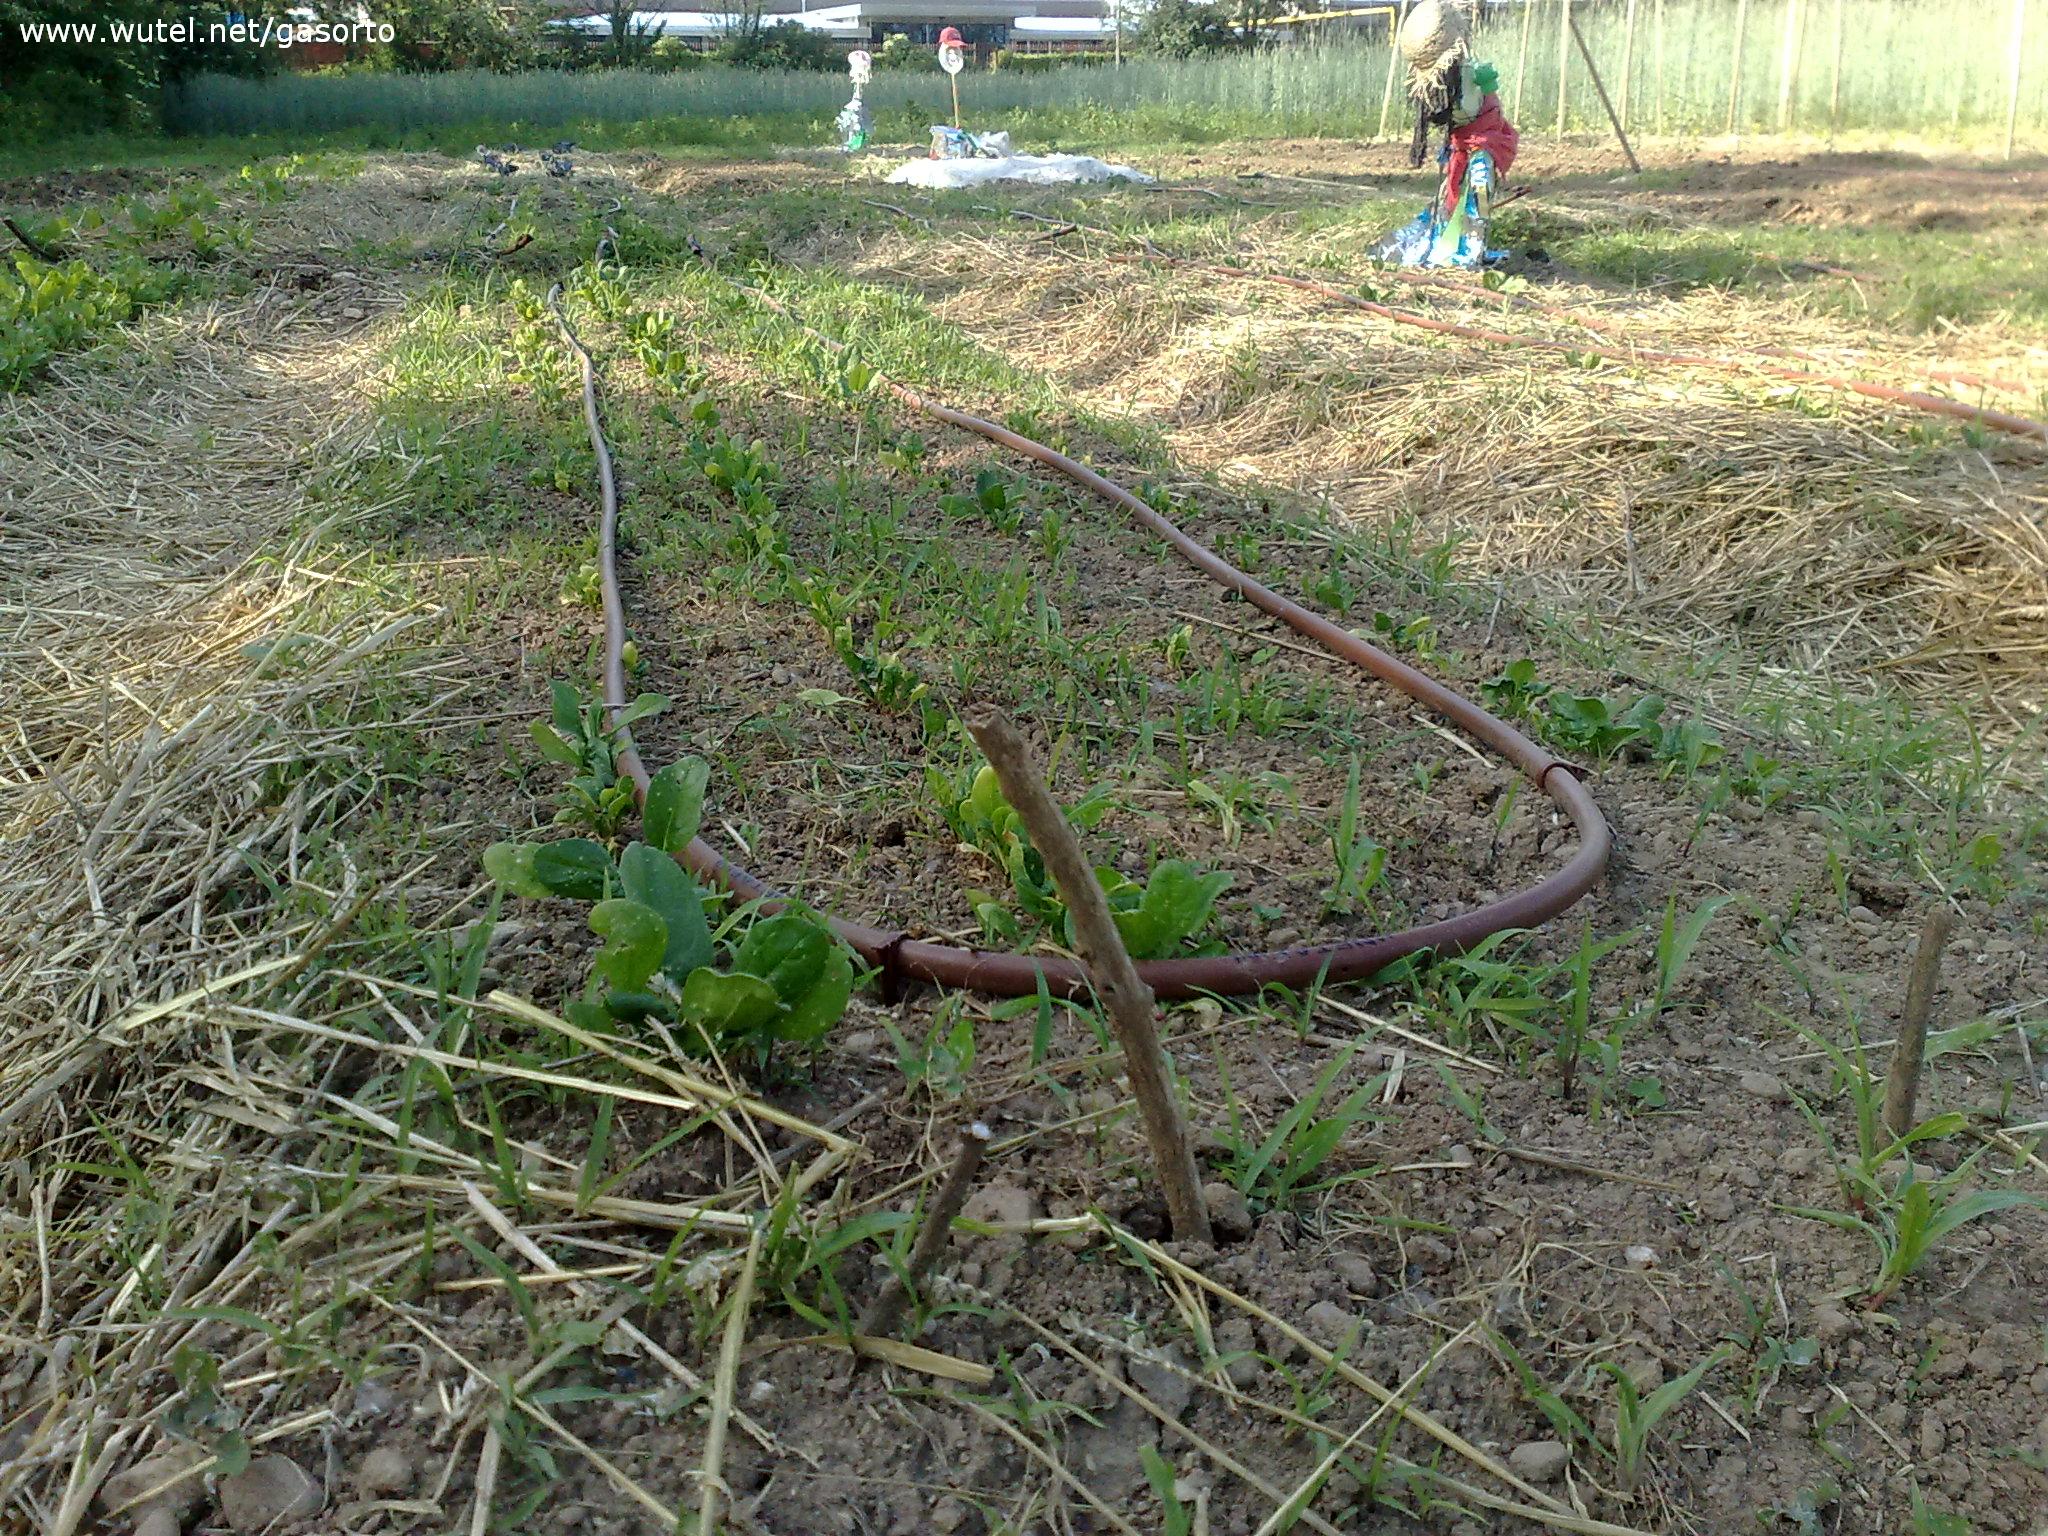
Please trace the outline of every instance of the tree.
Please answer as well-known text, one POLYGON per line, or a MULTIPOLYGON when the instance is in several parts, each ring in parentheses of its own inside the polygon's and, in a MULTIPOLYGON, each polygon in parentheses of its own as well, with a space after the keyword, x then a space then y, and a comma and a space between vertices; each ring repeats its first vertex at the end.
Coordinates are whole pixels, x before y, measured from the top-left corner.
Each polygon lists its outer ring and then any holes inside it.
MULTIPOLYGON (((190 21, 202 37, 213 23, 228 19, 224 9, 165 4, 158 0, 0 0, 0 142, 23 143, 69 133, 144 127, 156 119, 164 83, 201 68, 228 73, 253 73, 278 66, 278 50, 231 44, 196 46, 172 42, 114 41, 112 27, 190 21), (96 26, 96 40, 29 40, 24 28, 96 26)), ((242 14, 257 18, 284 11, 283 0, 251 0, 242 14)))
POLYGON ((604 61, 616 67, 622 67, 642 62, 651 53, 653 21, 635 24, 634 17, 637 7, 634 0, 605 0, 604 14, 610 27, 604 61))
POLYGON ((842 71, 846 66, 846 54, 828 37, 792 21, 783 21, 771 26, 757 26, 747 32, 730 31, 716 53, 720 61, 745 67, 824 71, 842 71))
POLYGON ((435 72, 461 68, 484 68, 507 74, 543 62, 543 14, 534 0, 511 0, 503 5, 490 0, 317 0, 326 19, 345 23, 361 18, 391 27, 394 39, 387 49, 377 50, 375 57, 397 69, 410 72, 435 72))
POLYGON ((1133 37, 1135 47, 1142 52, 1181 59, 1204 53, 1225 51, 1246 46, 1249 38, 1233 25, 1232 12, 1212 0, 1155 0, 1138 21, 1133 37))

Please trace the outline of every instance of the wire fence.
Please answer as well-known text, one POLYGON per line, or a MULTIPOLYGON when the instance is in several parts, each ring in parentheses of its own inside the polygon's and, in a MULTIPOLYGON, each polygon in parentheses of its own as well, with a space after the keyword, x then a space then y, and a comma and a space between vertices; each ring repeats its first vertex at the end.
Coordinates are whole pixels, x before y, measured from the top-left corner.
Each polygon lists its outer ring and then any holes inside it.
MULTIPOLYGON (((2036 137, 2048 124, 2048 18, 2030 26, 2027 0, 1533 0, 1484 6, 1477 49, 1498 67, 1504 104, 1526 134, 1606 132, 1608 118, 1569 31, 1576 24, 1630 133, 1698 135, 1852 131, 1957 138, 2036 137)), ((578 72, 292 75, 255 79, 200 76, 167 100, 166 126, 184 133, 316 132, 372 127, 398 131, 482 122, 533 125, 695 121, 707 125, 768 117, 827 122, 846 98, 847 81, 836 74, 707 67, 675 72, 628 69, 578 72)), ((1209 131, 1372 138, 1405 132, 1405 109, 1384 22, 1379 40, 1348 39, 1181 60, 1143 59, 1038 72, 999 71, 966 79, 962 91, 980 122, 1040 113, 1096 118, 1111 132, 1115 114, 1135 114, 1209 131)), ((866 93, 873 110, 943 121, 950 110, 943 76, 880 72, 866 93)))

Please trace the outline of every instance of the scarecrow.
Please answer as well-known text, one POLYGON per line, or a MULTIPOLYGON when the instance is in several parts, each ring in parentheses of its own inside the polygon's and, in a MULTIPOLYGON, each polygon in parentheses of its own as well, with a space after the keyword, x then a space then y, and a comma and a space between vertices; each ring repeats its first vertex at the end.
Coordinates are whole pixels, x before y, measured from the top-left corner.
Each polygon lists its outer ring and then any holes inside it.
POLYGON ((849 54, 849 70, 854 94, 836 117, 835 125, 841 137, 842 147, 847 153, 857 152, 865 148, 872 129, 872 122, 863 99, 863 90, 872 77, 872 56, 865 50, 855 50, 849 54))
POLYGON ((1437 161, 1444 171, 1438 199, 1414 221, 1383 241, 1377 255, 1402 264, 1477 267, 1502 255, 1487 249, 1486 240, 1494 194, 1515 156, 1519 135, 1503 113, 1497 93, 1497 70, 1471 55, 1469 12, 1454 0, 1418 0, 1401 25, 1396 43, 1406 64, 1406 91, 1418 110, 1409 160, 1417 169, 1423 165, 1433 129, 1446 130, 1437 161))

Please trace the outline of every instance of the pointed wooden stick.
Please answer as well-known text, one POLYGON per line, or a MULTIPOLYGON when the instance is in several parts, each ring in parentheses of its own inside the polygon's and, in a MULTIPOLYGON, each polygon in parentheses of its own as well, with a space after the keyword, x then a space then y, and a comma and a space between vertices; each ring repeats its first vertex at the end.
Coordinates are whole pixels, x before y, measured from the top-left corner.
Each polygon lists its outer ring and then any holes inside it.
POLYGON ((963 720, 995 772, 1006 799, 1016 811, 1074 920, 1076 946, 1118 1039, 1177 1239, 1207 1242, 1214 1240, 1193 1154, 1177 1106, 1153 1014, 1153 993, 1138 975, 1113 920, 1104 893, 1067 820, 1052 797, 1030 749, 1013 723, 994 706, 978 702, 965 710, 963 720))
POLYGON ((1914 1126, 1917 1095, 1924 1058, 1925 1040, 1942 954, 1953 927, 1948 907, 1938 902, 1928 914, 1912 964, 1898 1035, 1889 1067, 1883 1111, 1883 1125, 1894 1139, 1904 1137, 1914 1126))
POLYGON ((947 1244, 953 1222, 964 1207, 992 1134, 986 1123, 974 1121, 963 1130, 955 1161, 926 1214, 902 1276, 891 1276, 857 1324, 860 1335, 882 1337, 894 1328, 915 1287, 921 1290, 925 1277, 947 1244))

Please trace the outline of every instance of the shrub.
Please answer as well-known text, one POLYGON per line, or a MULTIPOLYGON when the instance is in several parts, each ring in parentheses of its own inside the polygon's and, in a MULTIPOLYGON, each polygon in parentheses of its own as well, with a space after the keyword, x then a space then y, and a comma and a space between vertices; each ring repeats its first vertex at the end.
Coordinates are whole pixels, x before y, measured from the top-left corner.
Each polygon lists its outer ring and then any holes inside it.
POLYGON ((846 54, 832 39, 789 20, 770 26, 738 30, 730 34, 715 53, 719 61, 747 68, 825 71, 843 71, 846 66, 846 54))
POLYGON ((1025 54, 1003 49, 993 55, 991 70, 1027 74, 1042 74, 1073 67, 1088 67, 1108 65, 1114 62, 1114 52, 1095 50, 1025 54))

